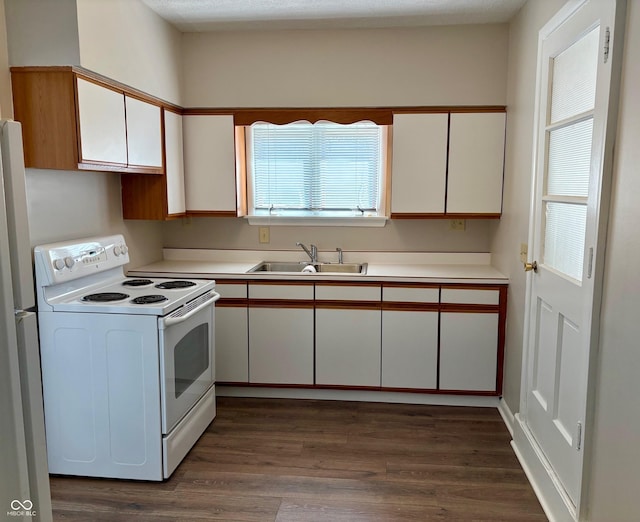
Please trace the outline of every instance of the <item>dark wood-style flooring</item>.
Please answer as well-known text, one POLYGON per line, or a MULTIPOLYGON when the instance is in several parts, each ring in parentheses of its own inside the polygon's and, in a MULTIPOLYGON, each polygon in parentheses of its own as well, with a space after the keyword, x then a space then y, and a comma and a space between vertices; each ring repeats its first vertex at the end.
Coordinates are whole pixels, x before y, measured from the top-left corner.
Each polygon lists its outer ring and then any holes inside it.
POLYGON ((183 521, 368 522, 463 520, 468 521, 543 521, 547 520, 510 447, 510 435, 495 409, 328 401, 218 398, 218 416, 170 479, 162 483, 52 476, 51 486, 55 520, 106 521, 183 521))

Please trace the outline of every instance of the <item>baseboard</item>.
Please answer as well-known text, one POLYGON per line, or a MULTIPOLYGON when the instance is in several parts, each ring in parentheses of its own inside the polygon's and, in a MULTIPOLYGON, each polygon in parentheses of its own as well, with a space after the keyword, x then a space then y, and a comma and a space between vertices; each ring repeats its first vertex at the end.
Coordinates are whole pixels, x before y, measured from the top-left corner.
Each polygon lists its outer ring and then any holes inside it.
POLYGON ((500 398, 498 406, 498 410, 512 438, 513 438, 514 434, 514 423, 515 421, 513 413, 503 398, 500 398))
POLYGON ((498 408, 499 397, 411 393, 357 390, 314 389, 298 388, 245 387, 238 386, 216 385, 216 396, 266 398, 309 399, 355 401, 434 405, 484 407, 498 408))
POLYGON ((514 438, 511 445, 544 511, 550 522, 576 522, 577 514, 575 509, 537 443, 518 413, 514 417, 514 438))

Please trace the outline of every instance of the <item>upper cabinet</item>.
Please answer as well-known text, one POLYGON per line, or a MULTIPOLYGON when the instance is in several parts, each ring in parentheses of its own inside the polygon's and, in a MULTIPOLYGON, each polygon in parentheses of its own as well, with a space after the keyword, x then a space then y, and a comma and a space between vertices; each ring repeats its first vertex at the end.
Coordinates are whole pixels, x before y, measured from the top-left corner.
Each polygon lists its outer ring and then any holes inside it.
POLYGON ((450 115, 449 164, 447 182, 447 195, 446 212, 456 214, 470 213, 483 215, 500 214, 502 209, 505 133, 505 113, 454 113, 450 115))
POLYGON ((391 204, 392 214, 400 213, 407 214, 443 214, 445 210, 448 126, 448 113, 438 114, 424 113, 420 114, 394 114, 393 127, 393 160, 392 167, 391 204))
POLYGON ((152 176, 145 174, 128 174, 121 177, 123 218, 128 219, 162 220, 185 216, 185 202, 183 158, 183 123, 181 114, 163 108, 162 113, 164 125, 164 161, 166 172, 164 176, 152 176))
POLYGON ((70 170, 105 170, 134 173, 162 174, 164 170, 162 158, 162 122, 160 105, 131 95, 122 86, 82 70, 70 67, 25 67, 11 68, 15 119, 22 123, 26 166, 34 168, 70 170))
POLYGON ((237 216, 235 136, 234 119, 232 115, 187 114, 183 116, 184 134, 184 149, 186 209, 190 215, 211 216, 237 216))
POLYGON ((439 113, 395 114, 393 128, 393 154, 391 195, 391 218, 499 218, 501 213, 504 158, 505 112, 452 112, 439 113))

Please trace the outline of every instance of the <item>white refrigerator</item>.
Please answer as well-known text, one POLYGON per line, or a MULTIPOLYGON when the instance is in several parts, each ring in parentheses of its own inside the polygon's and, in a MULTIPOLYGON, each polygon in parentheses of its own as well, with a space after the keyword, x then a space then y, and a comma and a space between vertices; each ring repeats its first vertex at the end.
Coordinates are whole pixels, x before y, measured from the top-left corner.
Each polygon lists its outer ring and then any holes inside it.
POLYGON ((1 159, 0 166, 0 516, 5 514, 13 520, 52 520, 44 425, 42 391, 31 250, 28 221, 25 174, 21 126, 17 121, 0 120, 1 159))

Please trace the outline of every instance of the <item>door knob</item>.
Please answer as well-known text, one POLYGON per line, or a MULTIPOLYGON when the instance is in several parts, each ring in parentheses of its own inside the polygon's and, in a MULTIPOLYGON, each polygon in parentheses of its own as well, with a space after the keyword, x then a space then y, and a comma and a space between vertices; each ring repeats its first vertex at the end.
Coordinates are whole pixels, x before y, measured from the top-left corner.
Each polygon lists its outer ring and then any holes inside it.
POLYGON ((538 266, 536 261, 531 262, 533 263, 526 263, 524 264, 524 268, 525 272, 527 272, 532 271, 537 272, 537 270, 538 266))

